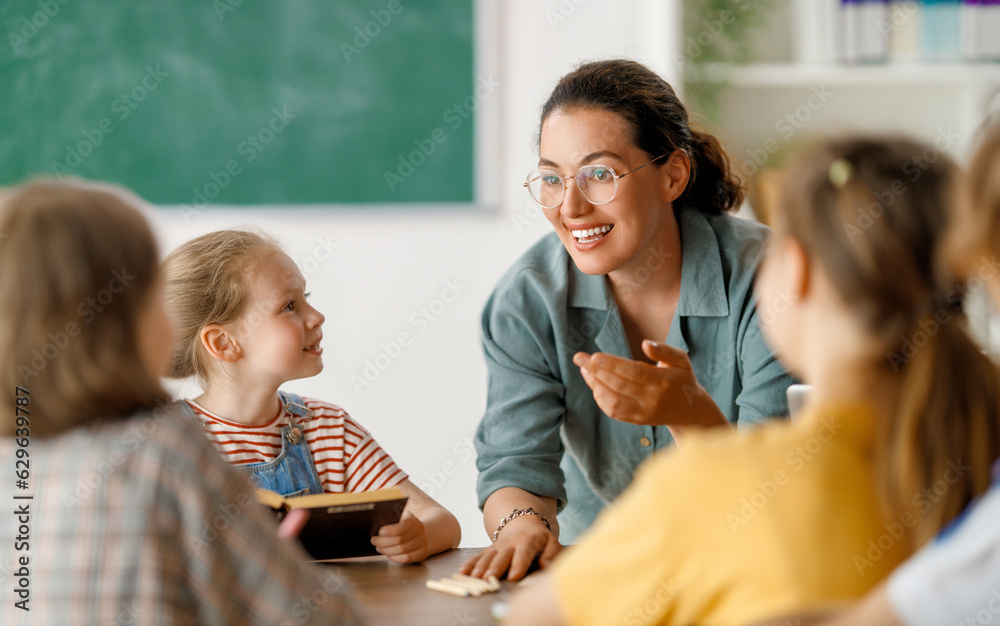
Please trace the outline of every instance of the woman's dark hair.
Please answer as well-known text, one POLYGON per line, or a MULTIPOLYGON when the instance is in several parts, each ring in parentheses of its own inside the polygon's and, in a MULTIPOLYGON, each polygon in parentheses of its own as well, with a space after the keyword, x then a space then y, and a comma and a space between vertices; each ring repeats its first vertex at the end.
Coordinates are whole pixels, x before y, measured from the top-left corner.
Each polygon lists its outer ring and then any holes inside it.
POLYGON ((674 204, 689 206, 707 214, 714 215, 739 208, 745 194, 743 183, 731 167, 729 158, 717 139, 709 133, 691 128, 687 111, 669 84, 644 65, 631 60, 617 59, 592 62, 583 64, 560 80, 542 109, 541 124, 554 112, 576 108, 601 109, 621 115, 632 127, 634 144, 653 158, 679 150, 685 152, 691 162, 691 176, 686 188, 674 204))

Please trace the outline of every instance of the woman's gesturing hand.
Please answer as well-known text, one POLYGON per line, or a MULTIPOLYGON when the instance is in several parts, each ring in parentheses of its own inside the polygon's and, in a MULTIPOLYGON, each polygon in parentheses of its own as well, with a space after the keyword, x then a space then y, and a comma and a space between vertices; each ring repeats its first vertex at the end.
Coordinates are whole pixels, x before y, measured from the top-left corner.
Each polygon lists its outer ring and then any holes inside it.
POLYGON ((649 364, 602 353, 588 354, 580 351, 574 355, 573 362, 580 368, 585 381, 592 390, 595 401, 605 414, 620 421, 643 425, 663 425, 679 429, 695 426, 714 426, 728 423, 721 411, 696 378, 687 353, 682 350, 646 339, 642 345, 643 352, 657 364, 649 364))
POLYGON ((562 547, 553 533, 535 516, 524 516, 514 519, 505 525, 496 542, 465 563, 459 571, 464 574, 484 578, 491 576, 502 577, 506 572, 508 581, 516 581, 523 578, 536 558, 541 568, 547 567, 562 547))

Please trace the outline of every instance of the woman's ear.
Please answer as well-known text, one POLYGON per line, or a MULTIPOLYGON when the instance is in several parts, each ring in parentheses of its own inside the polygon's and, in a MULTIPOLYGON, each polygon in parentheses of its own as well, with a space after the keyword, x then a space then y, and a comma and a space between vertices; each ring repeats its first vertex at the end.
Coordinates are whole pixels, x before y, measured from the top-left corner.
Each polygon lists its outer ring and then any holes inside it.
POLYGON ((691 168, 691 163, 687 154, 681 150, 676 150, 668 156, 664 165, 660 168, 663 176, 665 199, 668 202, 673 202, 683 193, 687 186, 690 178, 691 168))
POLYGON ((204 327, 200 333, 200 338, 202 345, 210 356, 215 359, 226 362, 237 362, 242 356, 242 352, 239 346, 229 332, 223 325, 215 324, 211 324, 204 327))

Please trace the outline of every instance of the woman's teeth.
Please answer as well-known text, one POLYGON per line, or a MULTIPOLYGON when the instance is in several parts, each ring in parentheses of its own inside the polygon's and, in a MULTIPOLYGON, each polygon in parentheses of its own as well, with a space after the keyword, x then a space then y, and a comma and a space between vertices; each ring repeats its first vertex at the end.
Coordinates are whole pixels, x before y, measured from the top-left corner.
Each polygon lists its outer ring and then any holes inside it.
POLYGON ((579 230, 572 230, 570 234, 581 243, 589 243, 599 239, 612 229, 612 225, 605 225, 595 228, 579 230))

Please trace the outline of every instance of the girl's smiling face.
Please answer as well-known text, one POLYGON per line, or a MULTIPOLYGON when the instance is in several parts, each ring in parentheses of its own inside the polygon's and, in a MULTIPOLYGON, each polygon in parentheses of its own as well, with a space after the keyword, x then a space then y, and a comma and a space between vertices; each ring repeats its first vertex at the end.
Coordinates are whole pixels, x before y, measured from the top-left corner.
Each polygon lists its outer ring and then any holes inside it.
POLYGON ((306 301, 305 280, 295 263, 284 252, 276 251, 261 263, 259 272, 254 276, 251 305, 232 331, 241 351, 240 366, 244 373, 262 383, 281 384, 290 380, 309 377, 319 373, 323 370, 321 341, 324 316, 306 301))
POLYGON ((572 108, 557 110, 547 117, 541 126, 539 168, 550 169, 568 178, 563 203, 555 208, 543 210, 578 268, 586 274, 601 275, 621 270, 630 271, 632 265, 640 265, 657 243, 664 241, 663 235, 678 227, 670 203, 684 189, 671 182, 665 159, 648 165, 619 180, 615 197, 606 204, 592 204, 583 194, 573 178, 581 166, 597 164, 609 166, 620 176, 648 162, 659 155, 649 155, 633 144, 631 125, 621 116, 608 110, 572 108))

